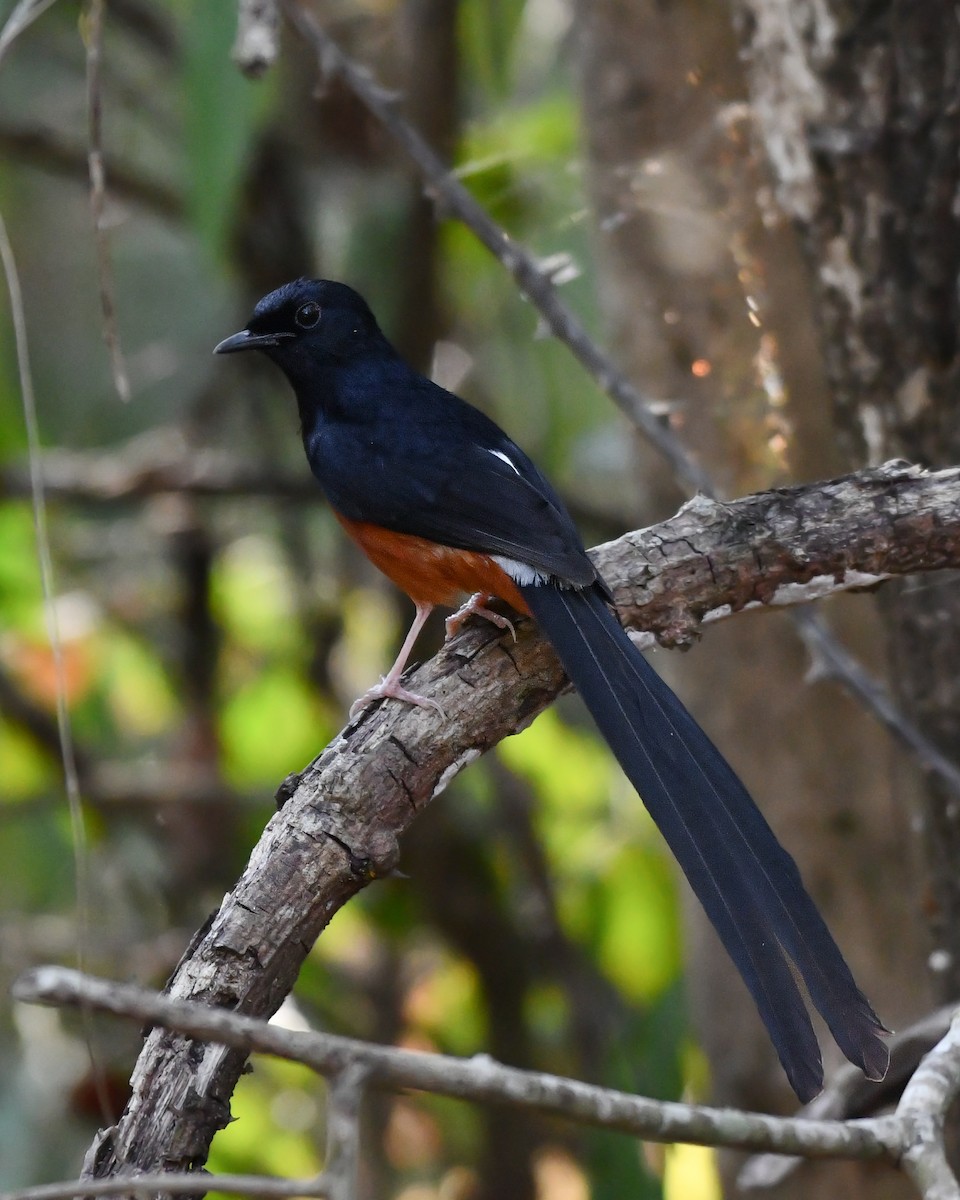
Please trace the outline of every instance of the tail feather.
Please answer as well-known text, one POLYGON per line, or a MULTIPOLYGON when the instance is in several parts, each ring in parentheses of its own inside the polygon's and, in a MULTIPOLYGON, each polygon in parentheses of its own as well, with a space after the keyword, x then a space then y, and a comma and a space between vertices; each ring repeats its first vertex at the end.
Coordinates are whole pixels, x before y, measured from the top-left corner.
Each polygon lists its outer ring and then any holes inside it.
POLYGON ((822 1087, 822 1066, 815 1034, 789 962, 789 957, 844 1054, 871 1078, 882 1078, 888 1062, 888 1049, 879 1036, 885 1030, 857 985, 827 927, 802 883, 796 864, 778 841, 737 776, 687 711, 631 642, 597 588, 583 590, 547 584, 522 586, 520 590, 624 770, 640 794, 750 990, 793 1088, 804 1101, 822 1087))

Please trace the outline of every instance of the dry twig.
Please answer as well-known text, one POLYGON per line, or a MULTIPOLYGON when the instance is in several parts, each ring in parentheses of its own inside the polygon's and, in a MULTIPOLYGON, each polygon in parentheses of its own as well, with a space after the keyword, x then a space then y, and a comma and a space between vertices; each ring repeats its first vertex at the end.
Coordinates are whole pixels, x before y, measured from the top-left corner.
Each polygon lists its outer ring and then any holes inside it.
POLYGON ((360 1073, 351 1082, 389 1090, 414 1089, 465 1100, 519 1107, 660 1142, 685 1142, 741 1149, 766 1150, 822 1158, 894 1158, 903 1148, 890 1117, 851 1122, 804 1120, 651 1099, 558 1076, 506 1066, 481 1053, 468 1059, 378 1045, 334 1035, 290 1030, 224 1010, 178 1001, 135 987, 93 978, 68 969, 50 966, 30 970, 16 983, 15 992, 19 1000, 61 1006, 82 1004, 173 1030, 199 1041, 216 1042, 248 1053, 261 1052, 301 1063, 321 1075, 337 1077, 351 1068, 360 1073))
POLYGON ((106 1181, 48 1185, 7 1194, 1 1200, 67 1200, 81 1188, 84 1195, 183 1193, 201 1185, 239 1194, 326 1196, 331 1200, 349 1200, 355 1193, 360 1098, 364 1088, 415 1089, 466 1100, 519 1107, 656 1141, 693 1143, 818 1158, 883 1159, 901 1166, 925 1200, 956 1200, 960 1190, 943 1152, 944 1115, 960 1086, 960 1016, 956 1017, 946 1035, 924 1058, 906 1088, 895 1114, 850 1121, 780 1118, 733 1110, 657 1101, 542 1073, 509 1068, 483 1055, 465 1059, 374 1045, 332 1035, 288 1030, 232 1012, 174 1000, 146 990, 90 977, 61 967, 39 967, 27 973, 16 984, 15 993, 22 1002, 86 1006, 160 1026, 201 1042, 216 1042, 247 1054, 258 1051, 301 1063, 333 1080, 326 1169, 316 1180, 294 1181, 246 1176, 208 1176, 204 1171, 173 1176, 126 1173, 106 1181))

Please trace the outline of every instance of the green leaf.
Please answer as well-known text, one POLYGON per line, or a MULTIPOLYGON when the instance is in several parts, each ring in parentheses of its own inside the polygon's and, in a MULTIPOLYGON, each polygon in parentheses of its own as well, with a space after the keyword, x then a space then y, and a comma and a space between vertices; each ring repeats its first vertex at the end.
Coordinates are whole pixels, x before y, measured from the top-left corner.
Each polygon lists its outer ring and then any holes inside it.
POLYGON ((17 727, 0 718, 0 761, 3 765, 3 787, 0 793, 0 804, 15 803, 24 798, 35 795, 43 788, 57 782, 57 773, 51 760, 44 755, 29 736, 17 727))
POLYGON ((459 40, 465 62, 473 72, 482 86, 494 93, 496 99, 508 99, 515 45, 525 9, 525 0, 485 0, 485 2, 461 4, 459 10, 459 40))
POLYGON ((250 1173, 307 1177, 315 1175, 321 1167, 320 1158, 314 1141, 321 1126, 324 1107, 324 1084, 315 1074, 299 1064, 257 1057, 251 1072, 242 1076, 230 1100, 232 1122, 214 1138, 208 1165, 214 1173, 250 1173))
POLYGON ((227 637, 245 649, 260 652, 296 652, 300 633, 293 606, 295 584, 280 548, 275 541, 257 533, 233 541, 217 558, 211 583, 213 602, 217 617, 227 637))
POLYGON ((324 719, 318 700, 306 682, 291 666, 277 665, 260 671, 249 683, 239 688, 224 704, 220 726, 227 777, 238 786, 274 783, 316 755, 333 733, 330 722, 324 719))
POLYGON ((253 143, 257 115, 267 95, 262 86, 243 77, 231 59, 230 52, 236 29, 236 6, 204 0, 193 0, 187 6, 183 35, 183 84, 184 142, 188 169, 187 188, 189 216, 212 258, 220 257, 235 213, 239 187, 253 143))
POLYGON ((599 956, 605 972, 625 994, 643 1000, 651 1000, 678 977, 681 968, 679 919, 673 873, 660 847, 628 845, 609 863, 605 893, 598 898, 599 956))
POLYGON ((110 711, 120 728, 129 736, 150 737, 159 735, 170 726, 178 710, 178 705, 170 684, 157 657, 149 652, 145 644, 113 628, 103 636, 101 671, 110 711))
POLYGON ((44 632, 39 568, 32 512, 27 502, 11 502, 0 507, 0 599, 6 628, 14 627, 21 632, 39 634, 44 632))

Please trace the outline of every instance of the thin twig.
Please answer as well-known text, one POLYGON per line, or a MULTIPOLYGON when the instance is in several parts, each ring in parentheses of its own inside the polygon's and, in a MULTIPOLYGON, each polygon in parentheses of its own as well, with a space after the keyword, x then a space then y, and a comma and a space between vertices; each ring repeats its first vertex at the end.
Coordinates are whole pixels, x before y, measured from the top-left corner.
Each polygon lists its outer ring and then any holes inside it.
POLYGON ((368 70, 355 64, 328 35, 312 12, 295 0, 283 0, 283 7, 291 22, 317 53, 320 72, 326 77, 340 77, 416 163, 442 210, 459 218, 507 269, 525 296, 534 304, 550 331, 569 348, 602 390, 608 393, 668 461, 673 471, 691 490, 713 495, 714 487, 708 474, 654 411, 655 405, 634 386, 610 358, 602 352, 572 311, 561 301, 549 271, 500 227, 449 169, 410 122, 399 113, 396 94, 381 86, 368 70))
POLYGON ((197 1041, 214 1042, 247 1052, 256 1051, 300 1063, 327 1077, 356 1066, 370 1085, 391 1090, 409 1088, 462 1099, 524 1108, 661 1142, 682 1142, 745 1149, 765 1149, 821 1158, 892 1159, 904 1150, 893 1119, 884 1117, 855 1122, 801 1121, 742 1111, 658 1101, 554 1075, 508 1067, 481 1053, 469 1059, 382 1046, 335 1035, 293 1031, 227 1010, 172 999, 143 989, 86 976, 65 967, 47 966, 29 970, 15 983, 14 994, 18 1000, 57 1006, 81 1004, 176 1031, 197 1041))
POLYGON ((63 648, 55 601, 55 580, 48 531, 45 495, 40 465, 41 446, 34 388, 30 365, 26 323, 16 263, 2 216, 0 216, 0 256, 7 284, 14 330, 19 379, 30 461, 32 505, 47 633, 54 665, 57 727, 67 797, 70 811, 77 879, 79 922, 84 927, 88 880, 86 873, 86 844, 78 769, 68 704, 63 648))
POLYGON ((164 1194, 194 1196, 211 1191, 257 1197, 280 1198, 306 1196, 334 1198, 325 1174, 310 1179, 290 1180, 264 1176, 235 1174, 213 1175, 205 1171, 187 1173, 146 1173, 134 1175, 119 1174, 108 1179, 87 1181, 74 1180, 35 1186, 14 1191, 0 1193, 0 1200, 76 1200, 80 1197, 134 1196, 149 1200, 164 1194))
MULTIPOLYGON (((89 921, 91 884, 78 760, 68 703, 63 647, 55 598, 55 579, 48 532, 46 502, 40 466, 41 446, 23 303, 16 263, 3 218, 0 214, 0 255, 9 295, 30 464, 32 513, 39 563, 45 625, 54 667, 57 733, 70 821, 77 910, 76 962, 80 969, 84 969, 89 921)), ((99 1103, 105 1119, 113 1116, 104 1081, 102 1065, 94 1049, 88 1014, 83 1012, 84 1029, 99 1103)))
POLYGON ((899 742, 913 754, 922 769, 938 777, 952 791, 960 797, 960 767, 948 757, 910 721, 906 718, 889 693, 827 630, 822 622, 809 611, 797 609, 792 615, 813 662, 814 677, 825 677, 841 683, 849 693, 858 699, 899 742))
POLYGON ((365 1089, 370 1077, 368 1067, 357 1061, 352 1061, 341 1070, 333 1074, 327 1102, 327 1151, 324 1175, 331 1200, 355 1200, 357 1192, 362 1132, 361 1111, 365 1089))
POLYGON ((102 134, 102 52, 105 0, 90 0, 87 16, 86 33, 87 93, 89 140, 88 161, 90 184, 90 197, 103 323, 103 336, 108 352, 114 385, 121 400, 127 402, 130 398, 130 384, 119 335, 114 297, 114 280, 106 224, 107 199, 102 134))

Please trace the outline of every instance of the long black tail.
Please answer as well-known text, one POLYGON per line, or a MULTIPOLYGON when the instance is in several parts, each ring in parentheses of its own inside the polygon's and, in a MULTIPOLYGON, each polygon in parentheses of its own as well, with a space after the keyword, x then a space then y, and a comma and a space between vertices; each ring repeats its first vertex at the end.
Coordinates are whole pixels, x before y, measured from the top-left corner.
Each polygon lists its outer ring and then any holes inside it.
POLYGON ((792 961, 843 1053, 873 1080, 884 1077, 889 1051, 879 1035, 886 1032, 855 981, 827 927, 802 883, 796 864, 779 843, 738 777, 694 720, 629 639, 597 587, 584 590, 546 585, 523 586, 520 590, 604 736, 656 822, 752 994, 791 1085, 802 1101, 810 1100, 822 1087, 822 1062, 813 1027, 787 957, 792 961))

